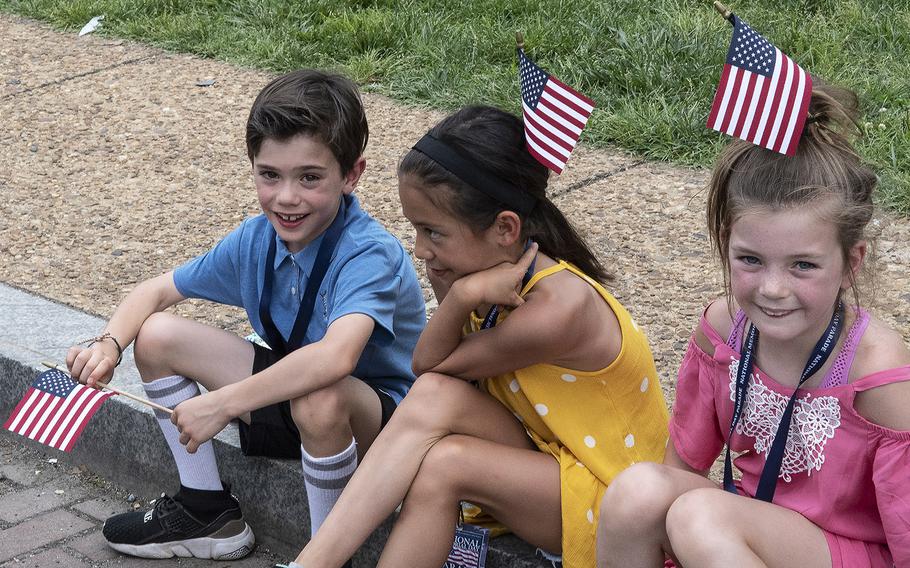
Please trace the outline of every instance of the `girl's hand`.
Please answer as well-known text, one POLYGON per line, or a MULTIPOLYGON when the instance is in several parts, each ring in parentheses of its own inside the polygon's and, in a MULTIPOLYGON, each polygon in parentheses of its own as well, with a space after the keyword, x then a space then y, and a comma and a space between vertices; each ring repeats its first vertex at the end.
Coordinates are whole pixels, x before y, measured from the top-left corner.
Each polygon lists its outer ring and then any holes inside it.
POLYGON ((116 348, 111 341, 99 341, 86 348, 77 345, 70 348, 66 357, 66 364, 73 379, 90 387, 96 387, 97 382, 109 382, 113 374, 118 355, 116 348))
POLYGON ((524 304, 524 299, 519 295, 525 274, 534 260, 538 250, 538 243, 532 243, 516 263, 504 262, 485 270, 470 274, 460 279, 456 283, 475 305, 486 304, 514 307, 524 304))

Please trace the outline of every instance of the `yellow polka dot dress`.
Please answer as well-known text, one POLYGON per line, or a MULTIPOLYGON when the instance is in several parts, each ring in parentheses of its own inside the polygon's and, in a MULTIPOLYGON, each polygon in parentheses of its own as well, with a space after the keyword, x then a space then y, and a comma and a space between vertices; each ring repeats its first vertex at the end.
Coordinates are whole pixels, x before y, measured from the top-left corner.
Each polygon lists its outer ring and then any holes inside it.
MULTIPOLYGON (((647 340, 620 303, 598 283, 569 263, 560 263, 536 273, 521 292, 523 296, 541 279, 562 270, 569 270, 592 285, 610 306, 619 321, 623 338, 620 353, 608 367, 597 371, 579 371, 546 364, 535 365, 483 381, 481 386, 517 415, 540 450, 553 456, 559 461, 561 473, 561 497, 563 528, 562 543, 563 566, 567 568, 595 567, 595 533, 599 515, 599 504, 606 487, 615 476, 633 463, 644 461, 662 461, 668 436, 668 413, 647 340)), ((481 322, 474 316, 471 323, 472 332, 478 330, 481 322)))

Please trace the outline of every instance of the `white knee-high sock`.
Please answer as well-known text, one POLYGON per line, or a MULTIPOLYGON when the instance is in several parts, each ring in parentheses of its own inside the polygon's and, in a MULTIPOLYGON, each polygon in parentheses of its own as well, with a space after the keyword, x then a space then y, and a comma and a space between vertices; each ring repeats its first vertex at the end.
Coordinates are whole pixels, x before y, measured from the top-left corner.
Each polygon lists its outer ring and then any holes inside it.
POLYGON ((314 536, 338 499, 357 466, 356 442, 352 439, 351 444, 339 454, 333 456, 316 458, 311 456, 301 446, 303 472, 308 501, 311 524, 311 537, 314 536))
MULTIPOLYGON (((195 454, 189 454, 179 440, 179 433, 176 428, 170 421, 170 415, 158 410, 154 410, 157 420, 176 462, 181 484, 188 488, 204 490, 223 490, 211 441, 201 444, 195 454)), ((198 385, 193 381, 182 376, 174 375, 143 384, 146 393, 151 401, 172 409, 180 403, 200 393, 198 385)))

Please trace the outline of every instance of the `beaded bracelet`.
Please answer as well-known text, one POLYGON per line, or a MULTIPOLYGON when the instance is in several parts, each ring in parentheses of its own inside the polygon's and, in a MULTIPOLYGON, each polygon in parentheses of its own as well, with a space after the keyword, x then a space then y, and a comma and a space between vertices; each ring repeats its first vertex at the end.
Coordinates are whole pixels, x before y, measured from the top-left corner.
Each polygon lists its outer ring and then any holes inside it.
POLYGON ((118 356, 115 363, 115 367, 119 366, 122 360, 123 354, 123 350, 118 340, 109 332, 104 332, 103 334, 78 342, 77 345, 87 344, 87 347, 91 347, 93 344, 109 339, 114 343, 118 352, 118 356))

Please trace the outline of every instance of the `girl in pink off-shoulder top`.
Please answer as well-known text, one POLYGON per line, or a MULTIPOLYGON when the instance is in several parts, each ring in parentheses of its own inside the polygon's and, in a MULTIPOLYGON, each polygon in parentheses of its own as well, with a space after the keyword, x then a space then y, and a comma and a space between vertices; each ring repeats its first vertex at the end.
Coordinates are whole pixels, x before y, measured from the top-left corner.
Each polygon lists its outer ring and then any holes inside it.
POLYGON ((713 172, 708 203, 708 226, 723 266, 728 298, 709 305, 697 326, 680 369, 665 464, 636 464, 614 479, 601 504, 611 520, 598 531, 598 566, 662 566, 667 557, 680 566, 774 566, 874 568, 910 566, 910 397, 910 353, 899 335, 860 307, 856 281, 868 250, 863 231, 871 217, 875 174, 861 163, 837 120, 855 117, 856 96, 836 88, 815 86, 810 104, 810 120, 794 156, 783 156, 745 142, 732 142, 720 156, 713 172), (722 486, 708 479, 707 473, 727 444, 741 478, 735 482, 728 459, 722 486))

